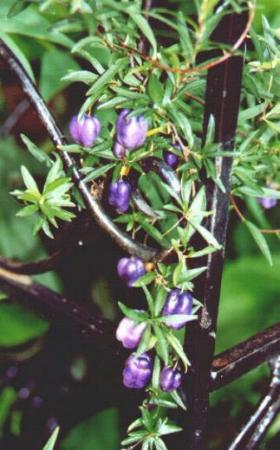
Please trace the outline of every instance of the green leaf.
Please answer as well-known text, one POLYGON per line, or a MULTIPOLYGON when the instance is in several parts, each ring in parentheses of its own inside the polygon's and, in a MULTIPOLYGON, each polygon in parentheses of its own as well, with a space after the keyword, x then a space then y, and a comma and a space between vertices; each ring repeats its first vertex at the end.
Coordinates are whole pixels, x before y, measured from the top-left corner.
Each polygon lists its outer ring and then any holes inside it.
POLYGON ((8 21, 2 11, 0 11, 0 17, 2 32, 9 34, 15 34, 24 36, 28 36, 39 41, 56 43, 64 47, 71 49, 74 43, 65 35, 57 31, 51 29, 51 22, 45 17, 34 7, 30 6, 22 11, 18 16, 11 17, 8 21))
POLYGON ((186 410, 187 409, 183 401, 177 391, 174 391, 170 393, 171 397, 172 397, 179 407, 180 407, 184 410, 186 410))
MULTIPOLYGON (((105 164, 100 167, 94 169, 89 172, 86 176, 84 180, 86 182, 94 180, 104 175, 117 164, 113 163, 107 163, 109 164, 105 164)), ((87 171, 83 170, 80 172, 84 173, 87 171)), ((89 168, 84 168, 87 169, 89 168)))
POLYGON ((249 221, 244 222, 251 234, 258 246, 270 265, 271 267, 273 264, 271 253, 265 238, 261 232, 254 224, 249 221))
POLYGON ((171 314, 173 315, 165 316, 164 316, 158 319, 160 321, 164 323, 169 327, 173 325, 181 324, 182 320, 190 322, 190 321, 197 320, 197 316, 195 315, 177 314, 171 314))
POLYGON ((98 76, 94 73, 87 70, 78 70, 73 71, 69 71, 68 74, 64 75, 62 79, 62 81, 64 81, 72 83, 77 82, 81 82, 87 84, 92 84, 96 80, 98 76))
POLYGON ((158 229, 147 221, 146 217, 141 216, 137 216, 137 220, 141 225, 144 230, 157 242, 162 246, 168 248, 170 245, 168 241, 158 229))
POLYGON ((158 356, 155 356, 153 368, 152 381, 152 386, 157 389, 159 386, 159 380, 161 368, 160 360, 158 356))
POLYGON ((213 246, 214 248, 218 250, 221 249, 221 246, 213 235, 204 227, 198 224, 194 221, 191 219, 189 219, 190 224, 198 231, 208 244, 213 246))
POLYGON ((147 325, 137 349, 137 355, 140 355, 150 350, 154 347, 154 342, 155 340, 151 334, 151 326, 149 325, 147 325))
POLYGON ((161 357, 165 364, 166 365, 168 365, 169 354, 168 351, 168 343, 165 335, 159 325, 155 324, 154 323, 153 330, 154 328, 154 333, 157 339, 157 347, 159 356, 161 357))
POLYGON ((30 3, 29 4, 29 0, 14 0, 14 2, 10 7, 8 12, 7 17, 10 18, 18 14, 24 10, 30 3))
POLYGON ((150 96, 153 101, 156 105, 161 105, 163 100, 164 90, 162 85, 158 78, 153 74, 152 74, 149 79, 147 88, 150 96))
POLYGON ((28 205, 19 211, 16 215, 19 217, 26 217, 32 215, 38 211, 38 206, 36 205, 28 205))
POLYGON ((156 273, 154 272, 149 272, 147 273, 138 279, 133 283, 133 287, 140 287, 144 285, 148 285, 155 280, 156 277, 156 273))
POLYGON ((184 54, 185 58, 190 61, 193 51, 193 47, 190 36, 187 24, 186 23, 184 14, 180 11, 178 13, 178 31, 180 39, 180 41, 184 54))
MULTIPOLYGON (((9 35, 1 31, 0 32, 0 37, 11 50, 19 60, 22 65, 34 83, 35 79, 32 68, 28 60, 25 55, 21 49, 13 40, 9 35)), ((1 18, 0 16, 0 20, 1 22, 1 18)))
POLYGON ((157 288, 154 303, 154 313, 156 318, 160 313, 161 312, 166 300, 167 295, 167 291, 161 286, 159 285, 157 288))
POLYGON ((181 343, 180 342, 173 334, 169 333, 167 335, 167 339, 170 344, 181 360, 185 368, 185 371, 187 371, 190 364, 190 363, 185 353, 181 343))
POLYGON ((204 267, 200 267, 195 269, 187 269, 181 272, 178 277, 176 284, 182 284, 191 280, 197 277, 207 270, 207 268, 205 265, 204 267))
POLYGON ((48 329, 48 324, 36 315, 17 304, 11 304, 0 302, 0 343, 1 347, 11 347, 21 345, 27 342, 40 337, 46 333, 48 329))
POLYGON ((51 436, 44 447, 43 446, 43 450, 54 450, 54 448, 58 435, 59 431, 59 427, 56 427, 51 436))
POLYGON ((42 62, 40 82, 40 91, 44 99, 48 101, 67 86, 70 84, 70 81, 63 78, 65 74, 68 70, 72 70, 76 71, 79 69, 79 65, 77 63, 69 53, 57 49, 53 49, 43 54, 42 62))
POLYGON ((135 11, 135 8, 131 7, 127 11, 131 18, 136 24, 150 43, 153 49, 154 54, 154 58, 156 56, 157 52, 157 44, 153 31, 148 22, 142 15, 135 11))
POLYGON ((49 156, 29 139, 28 137, 23 134, 20 135, 23 142, 26 146, 29 151, 32 155, 34 157, 40 162, 44 162, 49 164, 50 160, 49 156))
POLYGON ((118 305, 124 315, 137 322, 142 322, 148 319, 148 314, 144 311, 135 310, 128 307, 121 302, 118 302, 118 305))
POLYGON ((106 84, 110 83, 118 72, 127 64, 128 60, 127 58, 123 58, 119 59, 113 64, 96 80, 87 93, 87 97, 93 95, 96 99, 99 95, 99 92, 103 89, 106 84))
POLYGON ((117 408, 109 408, 97 413, 92 417, 86 420, 72 428, 64 439, 61 445, 61 449, 67 450, 115 450, 120 448, 120 441, 119 412, 117 408))
POLYGON ((35 193, 39 193, 39 190, 36 182, 28 170, 25 166, 21 166, 21 172, 24 183, 27 189, 35 193))

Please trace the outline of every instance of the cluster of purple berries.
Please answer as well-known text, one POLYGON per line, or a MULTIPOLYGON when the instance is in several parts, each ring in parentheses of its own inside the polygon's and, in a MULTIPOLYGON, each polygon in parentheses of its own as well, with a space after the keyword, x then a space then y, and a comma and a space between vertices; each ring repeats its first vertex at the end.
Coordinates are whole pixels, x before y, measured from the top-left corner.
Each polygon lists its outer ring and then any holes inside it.
MULTIPOLYGON (((152 375, 152 360, 149 354, 145 353, 140 355, 133 353, 127 359, 123 373, 123 382, 126 387, 140 389, 146 387, 150 380, 152 375)), ((178 289, 174 289, 167 296, 162 313, 165 317, 179 316, 183 317, 174 323, 167 321, 167 325, 171 328, 176 329, 182 328, 188 321, 192 311, 192 305, 193 301, 192 296, 189 292, 182 292, 178 289)), ((127 317, 120 322, 116 332, 116 337, 126 349, 135 349, 139 344, 146 328, 146 322, 139 323, 127 317)), ((182 375, 180 371, 171 367, 167 366, 162 371, 160 375, 160 386, 163 391, 170 392, 179 388, 182 380, 182 375)), ((122 264, 129 264, 129 258, 123 258, 124 262, 122 264)))
MULTIPOLYGON (((143 145, 145 141, 148 128, 148 121, 142 116, 134 116, 129 118, 130 111, 124 108, 119 115, 116 125, 116 139, 113 150, 114 155, 119 159, 123 159, 127 155, 129 151, 134 150, 143 145)), ((96 117, 88 115, 84 115, 80 118, 74 116, 70 122, 69 129, 71 136, 74 142, 85 147, 91 147, 95 142, 101 131, 101 123, 96 117)), ((108 203, 116 209, 118 213, 123 213, 128 210, 132 192, 132 187, 129 181, 123 180, 118 180, 110 184, 109 188, 108 203)), ((174 153, 166 150, 163 154, 164 162, 172 168, 176 169, 179 163, 179 157, 174 153)), ((173 147, 178 148, 178 146, 173 147)))
MULTIPOLYGON (((123 372, 123 381, 124 385, 128 388, 137 389, 141 389, 146 387, 151 380, 152 372, 152 360, 150 356, 146 353, 139 355, 132 353, 126 361, 125 366, 123 372)), ((165 392, 171 392, 176 390, 180 387, 182 380, 182 374, 180 370, 167 366, 163 368, 160 374, 160 381, 159 379, 160 388, 165 392)))

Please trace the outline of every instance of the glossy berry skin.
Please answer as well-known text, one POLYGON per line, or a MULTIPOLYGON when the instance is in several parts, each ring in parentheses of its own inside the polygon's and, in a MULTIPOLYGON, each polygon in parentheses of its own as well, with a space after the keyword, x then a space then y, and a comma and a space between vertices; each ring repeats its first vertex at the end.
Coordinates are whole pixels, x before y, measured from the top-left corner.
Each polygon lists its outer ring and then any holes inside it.
POLYGON ((70 134, 74 142, 81 145, 85 147, 92 147, 97 138, 100 133, 101 127, 101 123, 96 117, 88 115, 83 115, 79 121, 78 116, 74 116, 70 122, 69 127, 70 134))
MULTIPOLYGON (((192 295, 188 292, 184 291, 182 292, 178 289, 174 289, 168 294, 163 310, 163 316, 181 315, 179 314, 186 315, 191 315, 192 311, 192 307, 193 301, 192 295)), ((172 323, 168 324, 169 327, 175 329, 179 329, 183 327, 187 323, 189 319, 183 317, 177 321, 176 324, 172 323)))
POLYGON ((117 159, 123 159, 126 155, 126 148, 121 144, 117 141, 116 141, 113 148, 113 152, 117 159))
POLYGON ((117 267, 117 271, 119 276, 125 284, 129 287, 131 287, 136 280, 143 276, 146 272, 144 263, 140 258, 136 257, 124 257, 119 260, 117 267))
POLYGON ((127 118, 130 111, 124 108, 121 112, 118 118, 116 126, 116 139, 119 145, 128 150, 133 150, 143 145, 146 138, 146 134, 148 130, 148 122, 144 117, 140 116, 135 116, 131 118, 127 118))
POLYGON ((169 367, 165 367, 162 371, 160 375, 160 378, 159 383, 162 390, 162 391, 167 392, 171 392, 176 390, 181 386, 182 380, 182 374, 179 370, 169 367))
POLYGON ((116 337, 118 341, 122 342, 123 347, 129 349, 133 349, 137 347, 143 335, 146 325, 144 322, 138 323, 129 318, 125 317, 120 322, 116 331, 116 337))
POLYGON ((165 152, 164 150, 163 156, 164 162, 170 167, 174 169, 176 169, 178 166, 180 158, 175 154, 171 152, 166 150, 165 152))
POLYGON ((127 181, 121 180, 119 180, 115 182, 110 184, 109 190, 108 203, 112 206, 116 208, 118 212, 123 213, 127 211, 128 210, 131 197, 132 193, 132 188, 131 184, 127 181))
POLYGON ((263 197, 258 199, 259 204, 265 209, 270 209, 276 206, 277 202, 277 199, 273 198, 267 198, 263 197))
POLYGON ((123 384, 128 388, 136 389, 140 389, 145 388, 148 384, 151 378, 152 372, 152 362, 150 356, 146 353, 137 356, 136 354, 131 354, 127 360, 126 359, 125 366, 123 372, 123 384))

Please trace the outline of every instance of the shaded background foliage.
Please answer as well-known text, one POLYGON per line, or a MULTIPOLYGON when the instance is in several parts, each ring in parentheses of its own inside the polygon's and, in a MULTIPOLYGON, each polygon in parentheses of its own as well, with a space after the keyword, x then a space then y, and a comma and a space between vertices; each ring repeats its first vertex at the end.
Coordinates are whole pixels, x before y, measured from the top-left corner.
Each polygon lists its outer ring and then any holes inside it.
MULTIPOLYGON (((251 236, 236 216, 232 214, 229 228, 227 258, 223 281, 217 339, 217 353, 262 329, 273 324, 279 316, 279 295, 280 252, 273 252, 274 264, 271 268, 259 253, 251 236)), ((8 193, 20 184, 19 166, 25 164, 37 178, 43 180, 44 173, 42 168, 23 148, 18 134, 24 133, 35 140, 39 140, 48 152, 50 143, 45 139, 44 132, 32 112, 28 109, 13 130, 13 138, 2 137, 0 143, 0 253, 5 256, 31 260, 45 255, 57 245, 42 237, 31 237, 32 220, 22 220, 14 215, 18 210, 17 202, 8 193)), ((110 247, 106 241, 98 242, 98 231, 90 226, 86 231, 87 247, 83 250, 83 242, 65 264, 55 273, 38 276, 38 280, 58 291, 65 291, 70 298, 80 298, 89 303, 93 309, 100 308, 107 318, 117 318, 117 307, 112 301, 112 286, 115 278, 114 267, 118 254, 110 255, 110 247), (91 265, 91 252, 100 252, 99 264, 91 265)), ((70 116, 78 107, 77 101, 84 92, 80 85, 67 89, 68 83, 66 79, 58 85, 57 81, 70 69, 79 69, 78 64, 72 57, 40 41, 40 36, 50 32, 46 24, 40 22, 39 18, 26 12, 26 26, 19 29, 16 17, 9 30, 1 30, 12 32, 14 40, 33 63, 34 72, 39 79, 40 90, 45 100, 51 101, 52 109, 65 127, 70 116), (39 71, 39 58, 41 62, 39 71)), ((213 409, 210 419, 210 436, 209 449, 222 449, 239 428, 265 390, 268 377, 267 368, 261 367, 211 396, 213 409)), ((39 349, 49 328, 48 323, 15 303, 6 302, 4 295, 0 307, 0 364, 4 367, 7 362, 27 358, 39 349)), ((120 439, 121 419, 117 408, 108 407, 86 420, 73 428, 61 443, 61 450, 104 450, 116 450, 120 439)), ((2 125, 13 110, 23 99, 20 90, 4 66, 0 63, 2 79, 0 113, 2 125)), ((280 27, 280 12, 277 0, 259 0, 255 28, 261 27, 261 13, 265 14, 274 27, 280 27)), ((9 406, 16 401, 17 392, 7 387, 0 396, 0 438, 5 436, 5 423, 9 413, 9 406)), ((76 380, 85 373, 88 355, 81 355, 77 348, 76 358, 69 362, 66 355, 58 354, 75 374, 76 380)), ((263 448, 278 450, 280 437, 280 418, 270 430, 263 448)), ((24 419, 15 413, 9 422, 15 437, 19 434, 24 419)), ((246 214, 257 218, 262 224, 267 220, 260 209, 256 211, 252 204, 248 203, 246 214)), ((279 228, 279 206, 266 213, 273 228, 279 228)), ((52 30, 53 41, 69 48, 71 44, 57 30, 52 30)), ((99 380, 96 391, 91 391, 92 396, 103 395, 99 380)), ((4 16, 10 2, 0 5, 0 15, 4 16)), ((191 2, 182 1, 182 7, 192 12, 191 2)), ((279 248, 276 237, 270 239, 271 248, 279 248)), ((68 230, 65 224, 56 239, 63 239, 63 233, 68 230)), ((67 332, 59 337, 66 340, 71 339, 67 332)), ((48 370, 57 371, 54 364, 48 370)), ((99 114, 106 123, 106 115, 99 114)), ((55 413, 50 411, 50 418, 55 413)), ((51 332, 56 336, 57 330, 51 332)), ((80 231, 78 226, 77 237, 80 231)))

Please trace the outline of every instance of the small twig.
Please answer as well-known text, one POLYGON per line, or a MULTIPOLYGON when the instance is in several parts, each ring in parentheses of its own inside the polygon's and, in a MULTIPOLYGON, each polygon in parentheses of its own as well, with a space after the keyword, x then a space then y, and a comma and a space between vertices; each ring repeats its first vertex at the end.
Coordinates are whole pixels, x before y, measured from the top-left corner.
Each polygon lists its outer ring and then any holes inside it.
POLYGON ((9 135, 21 117, 28 109, 30 105, 29 100, 25 99, 18 104, 14 110, 9 116, 2 126, 0 128, 0 136, 4 137, 9 135))
POLYGON ((250 2, 248 3, 249 11, 248 20, 243 32, 229 51, 224 51, 224 55, 211 62, 198 66, 190 68, 181 68, 173 67, 163 64, 138 50, 134 48, 127 45, 123 42, 119 43, 121 47, 124 48, 130 52, 139 55, 143 59, 148 62, 155 67, 167 72, 177 73, 186 75, 203 72, 213 68, 225 62, 230 58, 235 55, 235 52, 241 47, 245 40, 253 22, 255 14, 255 7, 250 2))
POLYGON ((203 106, 205 105, 205 101, 204 101, 201 99, 195 96, 188 92, 185 92, 184 94, 186 97, 191 99, 197 102, 201 105, 203 106))
POLYGON ((278 234, 280 233, 280 229, 260 229, 259 231, 264 234, 278 234))
POLYGON ((18 274, 22 274, 31 275, 39 274, 54 270, 68 251, 64 249, 60 249, 49 256, 43 259, 37 261, 31 262, 24 262, 14 261, 9 259, 5 257, 0 257, 0 267, 18 274))
POLYGON ((245 217, 238 206, 236 201, 232 194, 230 194, 230 200, 233 207, 235 211, 241 220, 242 222, 246 222, 246 218, 245 217))
MULTIPOLYGON (((230 200, 233 207, 235 211, 241 220, 242 222, 246 222, 247 220, 246 218, 241 211, 233 195, 231 193, 230 195, 230 200)), ((259 231, 264 234, 278 234, 280 233, 280 229, 260 229, 259 231)))

